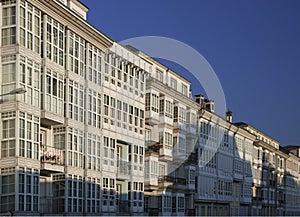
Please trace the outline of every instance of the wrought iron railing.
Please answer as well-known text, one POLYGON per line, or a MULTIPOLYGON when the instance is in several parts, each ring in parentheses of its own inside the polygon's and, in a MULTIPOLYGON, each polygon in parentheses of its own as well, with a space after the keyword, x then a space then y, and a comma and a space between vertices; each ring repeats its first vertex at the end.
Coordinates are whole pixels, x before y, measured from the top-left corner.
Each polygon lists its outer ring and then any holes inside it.
POLYGON ((63 150, 52 147, 51 146, 41 145, 40 154, 42 164, 43 163, 49 163, 53 164, 64 165, 65 163, 65 155, 63 150))

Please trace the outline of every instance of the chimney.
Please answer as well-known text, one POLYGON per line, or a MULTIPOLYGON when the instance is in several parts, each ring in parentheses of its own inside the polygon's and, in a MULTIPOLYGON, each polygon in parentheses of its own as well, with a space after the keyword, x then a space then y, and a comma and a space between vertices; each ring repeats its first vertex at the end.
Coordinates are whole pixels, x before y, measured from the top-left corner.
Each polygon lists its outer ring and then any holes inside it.
POLYGON ((195 99, 194 99, 196 103, 199 103, 203 108, 204 102, 204 96, 200 94, 199 95, 195 95, 195 99))
POLYGON ((226 121, 232 123, 232 111, 228 110, 226 113, 226 121))
POLYGON ((211 112, 212 112, 216 111, 214 109, 214 100, 205 99, 204 103, 205 101, 205 109, 206 109, 211 112))

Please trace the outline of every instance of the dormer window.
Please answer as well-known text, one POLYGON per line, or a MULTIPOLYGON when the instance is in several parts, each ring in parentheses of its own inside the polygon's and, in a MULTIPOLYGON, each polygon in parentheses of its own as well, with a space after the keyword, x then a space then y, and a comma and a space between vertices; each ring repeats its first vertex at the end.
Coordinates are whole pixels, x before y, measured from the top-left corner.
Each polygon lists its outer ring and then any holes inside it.
POLYGON ((171 88, 177 90, 177 80, 173 78, 171 78, 171 88))
POLYGON ((156 73, 156 79, 162 82, 163 82, 163 72, 161 70, 157 70, 156 73))
POLYGON ((182 84, 182 94, 186 96, 187 96, 187 86, 184 84, 182 84))

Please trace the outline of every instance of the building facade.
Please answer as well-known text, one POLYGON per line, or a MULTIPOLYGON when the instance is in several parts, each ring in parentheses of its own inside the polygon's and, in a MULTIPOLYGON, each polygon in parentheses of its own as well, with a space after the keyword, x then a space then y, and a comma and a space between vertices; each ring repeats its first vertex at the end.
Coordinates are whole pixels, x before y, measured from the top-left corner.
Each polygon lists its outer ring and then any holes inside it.
POLYGON ((249 209, 251 202, 252 173, 251 172, 253 141, 255 137, 244 130, 231 123, 232 116, 231 112, 226 113, 228 118, 224 119, 216 115, 211 111, 204 109, 200 117, 199 142, 198 154, 199 162, 196 198, 195 202, 197 209, 199 215, 241 215, 245 216, 250 214, 249 209))
POLYGON ((0 75, 1 94, 5 94, 17 88, 25 88, 27 92, 21 95, 3 95, 1 99, 0 132, 0 213, 19 215, 152 215, 168 216, 173 215, 299 215, 300 167, 298 147, 280 148, 279 143, 256 129, 244 123, 232 123, 232 113, 228 112, 225 119, 214 113, 214 102, 198 94, 193 100, 190 90, 191 83, 156 60, 130 46, 122 46, 90 25, 86 20, 88 8, 77 0, 51 0, 47 1, 25 0, 0 0, 0 20, 1 54, 0 75))
POLYGON ((1 72, 1 93, 5 93, 19 87, 24 87, 27 91, 25 95, 4 96, 1 106, 1 199, 0 213, 12 212, 18 216, 27 213, 36 214, 104 214, 129 213, 144 214, 144 166, 145 98, 146 78, 149 68, 147 63, 92 27, 85 21, 87 8, 78 1, 44 1, 6 0, 1 2, 1 72))

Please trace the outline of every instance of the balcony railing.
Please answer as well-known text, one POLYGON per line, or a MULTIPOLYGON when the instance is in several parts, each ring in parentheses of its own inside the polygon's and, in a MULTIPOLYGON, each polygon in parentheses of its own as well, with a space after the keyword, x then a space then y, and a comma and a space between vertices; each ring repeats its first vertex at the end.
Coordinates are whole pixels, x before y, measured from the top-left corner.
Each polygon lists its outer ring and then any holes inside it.
POLYGON ((41 162, 43 163, 47 163, 60 165, 64 165, 65 163, 65 155, 63 150, 52 147, 51 146, 41 145, 40 154, 41 158, 41 162))
POLYGON ((127 161, 119 160, 117 162, 117 173, 123 175, 130 175, 131 171, 131 163, 127 161))
POLYGON ((166 182, 173 182, 174 181, 174 177, 170 176, 160 176, 159 175, 158 180, 159 183, 166 182))
POLYGON ((183 185, 185 186, 186 184, 186 179, 184 178, 175 178, 175 180, 174 184, 183 185))
POLYGON ((186 185, 186 180, 185 178, 181 178, 170 176, 166 175, 168 176, 160 176, 158 179, 158 181, 159 183, 164 182, 172 182, 175 186, 175 184, 180 185, 186 185))
POLYGON ((161 143, 150 140, 149 140, 147 141, 146 142, 146 152, 153 152, 159 154, 160 150, 163 146, 163 144, 161 144, 161 143))

